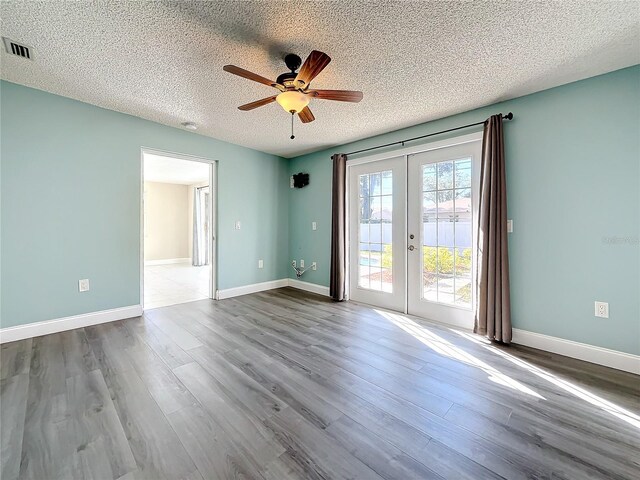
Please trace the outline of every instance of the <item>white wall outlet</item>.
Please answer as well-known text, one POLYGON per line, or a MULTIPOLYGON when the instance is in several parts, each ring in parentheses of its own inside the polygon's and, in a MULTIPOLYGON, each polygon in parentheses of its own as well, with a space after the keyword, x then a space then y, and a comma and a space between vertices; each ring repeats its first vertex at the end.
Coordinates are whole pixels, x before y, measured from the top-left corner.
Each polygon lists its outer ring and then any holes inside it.
POLYGON ((235 222, 235 228, 236 230, 240 230, 241 228, 241 223, 239 220, 235 222))
POLYGON ((312 222, 312 229, 313 231, 317 230, 317 224, 314 220, 314 222, 312 222))
POLYGON ((297 261, 295 260, 292 261, 292 265, 295 269, 297 266, 297 261))
POLYGON ((294 179, 293 174, 290 178, 290 188, 294 188, 294 179))
POLYGON ((264 264, 263 260, 261 259, 259 260, 258 261, 258 268, 261 269, 263 268, 264 264))
POLYGON ((608 303, 604 302, 595 301, 595 315, 596 317, 605 318, 609 318, 609 307, 608 303))
POLYGON ((512 233, 513 231, 513 220, 509 219, 508 221, 507 219, 507 233, 512 233))
POLYGON ((82 279, 78 281, 78 284, 79 292, 83 292, 88 291, 90 290, 90 286, 89 279, 82 279))
POLYGON ((300 262, 300 268, 304 268, 305 267, 305 263, 303 259, 301 259, 300 262))
POLYGON ((317 263, 315 262, 313 262, 311 267, 313 271, 316 271, 317 269, 317 263))

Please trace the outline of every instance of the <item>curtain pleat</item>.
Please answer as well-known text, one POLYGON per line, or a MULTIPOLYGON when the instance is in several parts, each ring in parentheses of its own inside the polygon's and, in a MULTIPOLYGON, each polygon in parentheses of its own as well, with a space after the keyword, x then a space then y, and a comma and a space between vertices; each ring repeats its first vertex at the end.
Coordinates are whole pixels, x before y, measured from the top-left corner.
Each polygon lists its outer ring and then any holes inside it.
POLYGON ((331 247, 330 284, 330 295, 333 300, 337 301, 341 301, 345 300, 346 244, 346 239, 345 235, 346 227, 345 221, 346 217, 346 165, 347 157, 343 154, 336 154, 332 156, 333 164, 332 197, 332 224, 331 247))
POLYGON ((510 344, 512 337, 510 302, 509 269, 507 235, 507 194, 502 115, 498 114, 489 118, 484 126, 479 195, 479 226, 477 252, 477 294, 474 333, 486 335, 489 339, 510 344))

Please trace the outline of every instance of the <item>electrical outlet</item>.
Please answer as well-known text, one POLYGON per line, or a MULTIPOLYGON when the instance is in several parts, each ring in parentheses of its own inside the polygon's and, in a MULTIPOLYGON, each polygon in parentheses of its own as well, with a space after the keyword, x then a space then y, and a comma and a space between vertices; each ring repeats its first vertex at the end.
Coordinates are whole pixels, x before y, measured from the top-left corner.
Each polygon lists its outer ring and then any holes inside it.
POLYGON ((258 268, 261 269, 263 268, 264 264, 263 265, 263 260, 261 259, 259 260, 258 261, 258 268))
POLYGON ((317 269, 317 263, 315 262, 313 262, 311 267, 313 271, 316 271, 317 269))
POLYGON ((79 292, 83 292, 88 291, 90 290, 90 286, 89 279, 82 279, 78 281, 78 284, 79 292))
POLYGON ((596 301, 595 304, 595 315, 596 317, 605 318, 609 318, 609 307, 608 303, 596 301))
POLYGON ((303 259, 301 259, 300 262, 300 268, 304 268, 305 267, 305 263, 303 259))
POLYGON ((317 230, 317 224, 314 220, 314 222, 312 222, 312 229, 313 231, 317 230))
POLYGON ((507 220, 507 233, 512 233, 513 231, 513 220, 507 220))
POLYGON ((240 221, 236 221, 235 224, 235 228, 236 230, 240 230, 241 228, 241 223, 240 221))
POLYGON ((295 269, 297 266, 297 261, 295 260, 292 261, 292 265, 295 269))
POLYGON ((293 174, 290 178, 290 188, 294 188, 294 179, 293 174))

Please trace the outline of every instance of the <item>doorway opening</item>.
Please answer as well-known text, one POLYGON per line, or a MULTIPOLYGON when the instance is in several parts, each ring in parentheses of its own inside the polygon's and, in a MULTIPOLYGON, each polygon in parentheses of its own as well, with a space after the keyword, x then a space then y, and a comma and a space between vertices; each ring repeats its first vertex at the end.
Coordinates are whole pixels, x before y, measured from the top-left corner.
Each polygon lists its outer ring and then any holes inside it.
POLYGON ((215 213, 216 207, 215 162, 187 156, 142 149, 142 224, 141 247, 142 252, 141 281, 141 297, 145 310, 215 297, 215 213))

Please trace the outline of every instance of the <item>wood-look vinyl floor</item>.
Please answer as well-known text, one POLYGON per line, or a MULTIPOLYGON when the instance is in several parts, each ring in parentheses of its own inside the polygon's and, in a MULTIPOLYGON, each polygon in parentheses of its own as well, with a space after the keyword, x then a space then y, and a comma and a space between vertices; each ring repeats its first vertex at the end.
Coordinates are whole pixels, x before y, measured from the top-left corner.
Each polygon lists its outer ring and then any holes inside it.
POLYGON ((640 377, 552 354, 519 347, 497 347, 476 336, 407 316, 385 312, 354 303, 333 303, 322 297, 287 288, 220 301, 205 300, 147 311, 142 317, 2 345, 0 410, 2 479, 256 479, 513 479, 640 479, 640 377))

